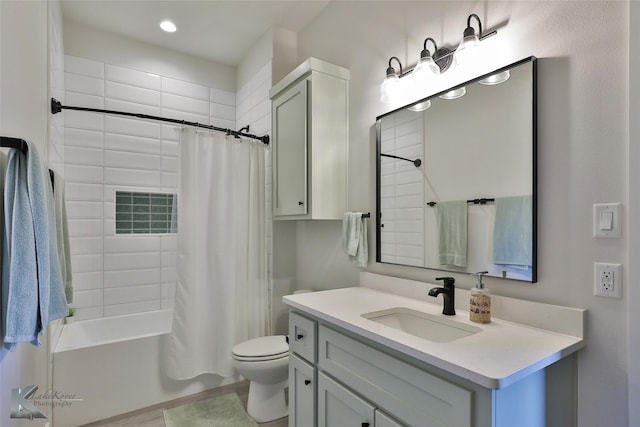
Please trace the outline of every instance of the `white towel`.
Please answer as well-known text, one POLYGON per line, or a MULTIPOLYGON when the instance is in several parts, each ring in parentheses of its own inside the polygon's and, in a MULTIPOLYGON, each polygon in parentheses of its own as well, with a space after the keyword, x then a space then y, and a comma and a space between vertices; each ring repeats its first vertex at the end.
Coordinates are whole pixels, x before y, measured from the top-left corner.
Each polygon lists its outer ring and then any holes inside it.
POLYGON ((64 192, 65 183, 60 175, 52 171, 54 178, 53 180, 54 184, 53 194, 54 202, 54 213, 56 225, 57 237, 57 246, 61 273, 65 291, 66 299, 69 304, 73 302, 72 272, 69 237, 68 225, 64 192))
POLYGON ((368 254, 367 229, 366 218, 363 218, 363 212, 345 212, 343 218, 343 248, 347 254, 350 261, 359 267, 366 267, 368 260, 368 254))

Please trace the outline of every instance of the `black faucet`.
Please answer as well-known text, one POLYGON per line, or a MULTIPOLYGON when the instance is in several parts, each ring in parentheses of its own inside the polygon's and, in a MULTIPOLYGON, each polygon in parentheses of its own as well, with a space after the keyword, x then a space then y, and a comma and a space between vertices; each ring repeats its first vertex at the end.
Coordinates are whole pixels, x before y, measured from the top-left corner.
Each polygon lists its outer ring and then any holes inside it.
POLYGON ((431 289, 428 293, 429 296, 436 297, 442 293, 444 298, 443 313, 445 315, 455 315, 455 279, 452 277, 440 277, 435 280, 444 280, 444 287, 436 287, 431 289))

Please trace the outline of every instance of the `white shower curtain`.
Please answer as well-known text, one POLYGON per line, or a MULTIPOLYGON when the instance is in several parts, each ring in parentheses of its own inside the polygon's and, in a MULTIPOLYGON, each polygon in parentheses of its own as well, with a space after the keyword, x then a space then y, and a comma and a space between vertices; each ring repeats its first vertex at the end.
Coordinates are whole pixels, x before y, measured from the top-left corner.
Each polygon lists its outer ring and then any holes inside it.
POLYGON ((267 253, 265 207, 265 146, 260 142, 191 129, 181 129, 179 156, 178 241, 177 283, 172 333, 167 337, 167 376, 176 379, 189 379, 204 373, 212 373, 227 377, 234 374, 231 352, 234 345, 247 339, 270 334, 270 292, 267 274, 267 253))

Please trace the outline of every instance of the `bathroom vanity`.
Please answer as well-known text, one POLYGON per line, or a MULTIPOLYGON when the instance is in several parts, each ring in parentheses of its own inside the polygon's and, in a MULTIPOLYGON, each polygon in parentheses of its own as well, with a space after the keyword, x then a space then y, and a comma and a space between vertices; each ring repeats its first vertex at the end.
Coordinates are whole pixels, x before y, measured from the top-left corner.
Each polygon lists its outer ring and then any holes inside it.
MULTIPOLYGON (((533 316, 534 327, 496 318, 490 324, 476 324, 468 321, 468 312, 458 308, 456 316, 443 316, 441 301, 427 302, 426 291, 421 299, 409 298, 362 286, 283 297, 290 310, 289 425, 299 427, 373 426, 458 427, 517 427, 575 426, 576 352, 584 346, 582 335, 585 311, 496 297, 496 309, 508 317, 509 311, 538 310, 543 319, 533 316), (565 324, 550 330, 542 328, 546 322, 565 324)), ((468 302, 468 291, 461 290, 457 300, 468 302)))

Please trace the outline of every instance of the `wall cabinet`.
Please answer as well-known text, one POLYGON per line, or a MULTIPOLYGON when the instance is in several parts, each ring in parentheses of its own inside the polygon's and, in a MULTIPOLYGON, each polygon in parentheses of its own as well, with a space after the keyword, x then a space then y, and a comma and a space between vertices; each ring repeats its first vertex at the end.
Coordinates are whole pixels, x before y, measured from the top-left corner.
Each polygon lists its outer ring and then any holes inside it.
POLYGON ((348 140, 348 92, 349 70, 314 58, 310 58, 271 88, 270 95, 272 100, 273 190, 273 215, 276 220, 318 219, 341 220, 346 207, 348 140))
POLYGON ((304 346, 291 346, 291 358, 289 387, 290 427, 312 426, 323 427, 349 426, 360 427, 513 427, 543 427, 549 425, 575 426, 575 358, 569 356, 502 389, 492 390, 419 361, 320 320, 307 313, 292 311, 290 315, 290 337, 303 335, 304 346))

